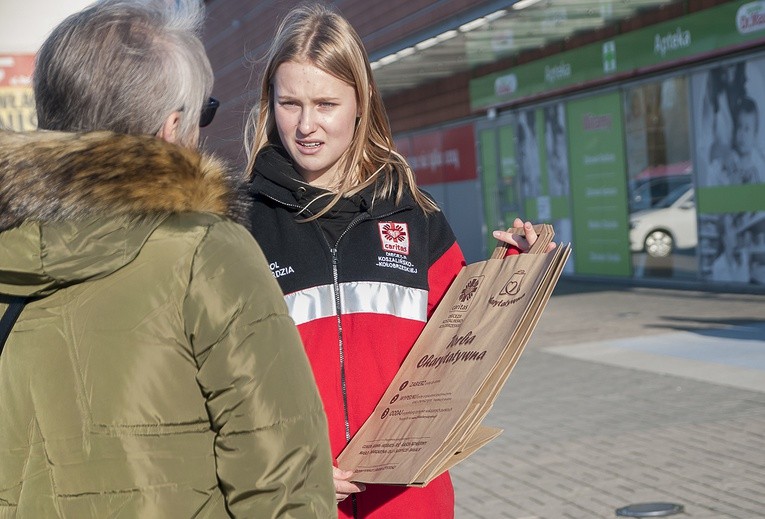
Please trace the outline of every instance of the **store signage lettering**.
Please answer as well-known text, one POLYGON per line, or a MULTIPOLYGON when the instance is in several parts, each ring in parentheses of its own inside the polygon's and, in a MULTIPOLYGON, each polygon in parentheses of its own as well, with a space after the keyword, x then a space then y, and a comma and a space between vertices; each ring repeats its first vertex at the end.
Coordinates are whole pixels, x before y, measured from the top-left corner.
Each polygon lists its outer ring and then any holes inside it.
POLYGON ((34 93, 30 90, 22 89, 6 92, 0 91, 0 109, 18 109, 30 107, 34 107, 34 93))
POLYGON ((656 34, 654 38, 654 53, 663 57, 669 52, 680 50, 690 47, 692 40, 690 31, 681 29, 679 26, 674 32, 663 35, 656 34))
POLYGON ((585 193, 585 197, 588 198, 611 197, 618 196, 619 192, 616 187, 595 187, 597 188, 588 187, 585 193))
POLYGON ((599 130, 607 130, 613 127, 613 118, 611 114, 605 114, 601 115, 597 114, 587 113, 583 117, 583 128, 588 131, 599 130))
POLYGON ((744 34, 755 32, 765 29, 765 1, 756 1, 744 5, 740 7, 736 15, 736 23, 739 33, 744 34))
POLYGON ((444 166, 448 166, 456 168, 460 168, 460 155, 458 149, 449 149, 443 150, 435 149, 428 152, 407 157, 413 170, 430 169, 438 169, 444 166))
POLYGON ((544 71, 545 78, 545 82, 550 83, 554 83, 570 77, 572 73, 571 65, 569 63, 561 62, 560 64, 553 66, 545 66, 544 71))
POLYGON ((587 154, 583 156, 583 164, 588 165, 612 163, 616 162, 616 156, 612 153, 602 153, 598 154, 592 155, 587 154))
POLYGON ((620 226, 619 222, 614 220, 589 220, 587 223, 589 230, 619 230, 620 226))
POLYGON ((418 184, 427 185, 473 180, 477 179, 477 172, 474 139, 474 127, 471 123, 458 126, 421 133, 411 136, 396 138, 396 145, 400 153, 404 155, 415 172, 418 184))

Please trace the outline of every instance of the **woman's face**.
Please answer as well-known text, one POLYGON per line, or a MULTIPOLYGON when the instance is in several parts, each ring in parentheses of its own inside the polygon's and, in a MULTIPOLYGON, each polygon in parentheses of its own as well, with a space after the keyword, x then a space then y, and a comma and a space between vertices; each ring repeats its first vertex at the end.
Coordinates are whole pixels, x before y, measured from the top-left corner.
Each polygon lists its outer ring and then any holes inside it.
POLYGON ((342 173, 338 170, 338 161, 350 146, 353 138, 358 110, 355 90, 352 86, 308 63, 285 62, 277 68, 273 81, 274 115, 280 139, 293 160, 297 170, 307 182, 324 187, 335 187, 342 173))

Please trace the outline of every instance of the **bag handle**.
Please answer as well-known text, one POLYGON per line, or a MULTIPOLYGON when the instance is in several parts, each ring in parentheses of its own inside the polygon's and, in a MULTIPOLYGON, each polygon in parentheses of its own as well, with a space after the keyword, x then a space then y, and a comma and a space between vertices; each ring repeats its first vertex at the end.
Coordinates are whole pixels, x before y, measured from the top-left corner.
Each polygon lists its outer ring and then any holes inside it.
MULTIPOLYGON (((535 242, 527 253, 537 254, 544 253, 549 243, 551 243, 554 236, 554 230, 552 225, 548 224, 538 224, 533 227, 538 235, 537 241, 535 242)), ((499 240, 498 243, 490 259, 501 259, 505 257, 510 244, 499 240)), ((522 228, 511 228, 506 232, 523 235, 525 230, 522 228)))
POLYGON ((26 298, 15 296, 10 296, 6 310, 0 319, 0 353, 1 355, 5 343, 15 323, 23 309, 27 301, 26 298))

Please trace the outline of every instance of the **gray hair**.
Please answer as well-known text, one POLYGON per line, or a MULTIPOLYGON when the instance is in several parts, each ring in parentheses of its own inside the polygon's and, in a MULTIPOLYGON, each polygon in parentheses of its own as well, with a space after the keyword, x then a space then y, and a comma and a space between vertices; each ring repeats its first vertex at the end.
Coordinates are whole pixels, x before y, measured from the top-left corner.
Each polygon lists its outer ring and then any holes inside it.
POLYGON ((181 141, 187 143, 197 132, 202 105, 212 90, 213 76, 210 64, 199 36, 203 15, 203 6, 199 0, 102 0, 69 17, 56 27, 38 52, 33 78, 38 124, 41 129, 68 131, 108 130, 130 134, 152 134, 157 132, 166 118, 174 111, 182 111, 181 126, 181 141))

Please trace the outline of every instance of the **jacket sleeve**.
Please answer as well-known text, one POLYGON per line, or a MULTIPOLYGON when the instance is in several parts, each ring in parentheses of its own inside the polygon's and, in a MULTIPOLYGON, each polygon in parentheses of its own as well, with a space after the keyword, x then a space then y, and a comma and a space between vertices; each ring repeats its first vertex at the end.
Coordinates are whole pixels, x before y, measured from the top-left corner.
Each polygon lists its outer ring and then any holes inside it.
POLYGON ((429 318, 455 278, 466 263, 462 252, 451 228, 442 212, 429 215, 429 257, 430 255, 428 274, 428 305, 427 314, 429 318))
POLYGON ((225 220, 213 225, 197 249, 184 308, 186 330, 198 367, 197 380, 205 397, 212 428, 216 434, 214 446, 218 479, 232 516, 267 518, 285 516, 300 518, 335 517, 336 510, 326 418, 309 364, 294 323, 288 315, 282 294, 258 245, 245 229, 225 220))

